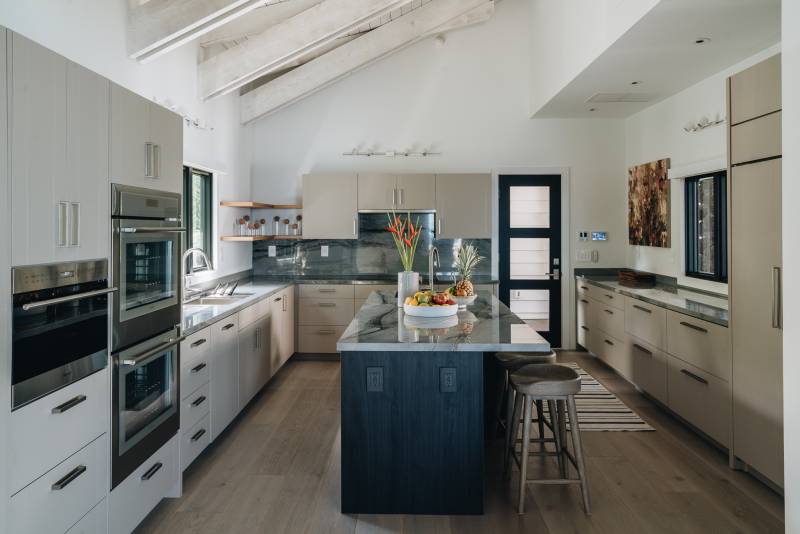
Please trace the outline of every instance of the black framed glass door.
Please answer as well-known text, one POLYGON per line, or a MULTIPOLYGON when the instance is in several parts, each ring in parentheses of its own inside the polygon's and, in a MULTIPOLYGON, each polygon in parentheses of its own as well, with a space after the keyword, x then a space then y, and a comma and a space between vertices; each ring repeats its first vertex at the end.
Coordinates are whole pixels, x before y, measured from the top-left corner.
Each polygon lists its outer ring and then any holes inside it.
POLYGON ((561 347, 561 175, 499 175, 499 254, 500 300, 522 319, 549 341, 552 347, 561 347))

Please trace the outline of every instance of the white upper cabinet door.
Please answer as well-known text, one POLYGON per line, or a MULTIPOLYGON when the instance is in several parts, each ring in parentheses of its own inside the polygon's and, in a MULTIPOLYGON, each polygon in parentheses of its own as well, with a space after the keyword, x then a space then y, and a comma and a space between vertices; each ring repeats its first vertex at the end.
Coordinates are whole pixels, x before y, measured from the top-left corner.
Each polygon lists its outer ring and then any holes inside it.
POLYGON ((393 174, 358 174, 358 210, 390 210, 398 206, 397 177, 393 174))
POLYGON ((432 174, 402 174, 397 176, 397 206, 398 210, 432 210, 436 209, 436 177, 432 174))
POLYGON ((437 221, 436 238, 491 238, 491 174, 438 174, 436 178, 436 215, 437 221))
POLYGON ((10 134, 12 221, 12 264, 17 265, 54 262, 67 257, 63 253, 67 242, 66 205, 59 211, 57 192, 57 184, 68 179, 66 175, 66 120, 67 98, 66 83, 67 60, 17 34, 11 34, 10 65, 10 134))
POLYGON ((153 164, 157 185, 151 186, 161 190, 182 193, 183 185, 183 119, 177 114, 154 103, 150 103, 150 140, 155 146, 155 151, 153 164))
POLYGON ((730 78, 730 99, 731 121, 732 125, 777 111, 781 109, 781 55, 778 54, 735 75, 730 78))
POLYGON ((110 91, 111 135, 111 182, 134 186, 154 188, 154 180, 145 178, 147 160, 149 156, 147 143, 150 143, 150 102, 136 94, 112 82, 110 91))
POLYGON ((303 177, 303 231, 305 239, 356 239, 358 234, 357 222, 358 196, 357 176, 353 174, 310 174, 303 177))

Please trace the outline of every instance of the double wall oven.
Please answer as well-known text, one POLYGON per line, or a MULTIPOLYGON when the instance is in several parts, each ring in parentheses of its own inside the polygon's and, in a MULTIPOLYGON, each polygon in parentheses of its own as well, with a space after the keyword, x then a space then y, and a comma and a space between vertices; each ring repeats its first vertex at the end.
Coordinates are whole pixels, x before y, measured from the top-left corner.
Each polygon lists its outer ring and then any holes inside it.
POLYGON ((179 385, 178 381, 181 307, 180 261, 184 231, 181 219, 181 195, 112 184, 112 274, 114 283, 119 289, 114 301, 112 346, 113 356, 112 439, 112 490, 179 430, 179 385))

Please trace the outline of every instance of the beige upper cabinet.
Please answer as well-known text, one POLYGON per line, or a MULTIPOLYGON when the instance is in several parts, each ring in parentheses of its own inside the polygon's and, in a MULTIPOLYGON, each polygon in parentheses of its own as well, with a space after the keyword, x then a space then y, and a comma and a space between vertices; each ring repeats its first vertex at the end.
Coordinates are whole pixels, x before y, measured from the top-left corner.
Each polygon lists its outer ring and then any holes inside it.
POLYGON ((358 210, 389 210, 397 207, 397 179, 395 174, 358 174, 358 210))
POLYGON ((432 210, 436 209, 436 177, 432 174, 402 174, 397 176, 397 210, 432 210))
POLYGON ((781 110, 781 55, 778 54, 731 77, 730 82, 730 97, 731 125, 781 110))
POLYGON ((437 219, 436 238, 491 238, 491 174, 438 174, 436 178, 436 201, 437 219))
POLYGON ((172 192, 182 192, 183 134, 182 117, 122 87, 111 83, 111 182, 172 192))
POLYGON ((358 197, 358 182, 356 174, 308 174, 303 177, 303 233, 305 239, 356 239, 358 234, 357 223, 358 197))

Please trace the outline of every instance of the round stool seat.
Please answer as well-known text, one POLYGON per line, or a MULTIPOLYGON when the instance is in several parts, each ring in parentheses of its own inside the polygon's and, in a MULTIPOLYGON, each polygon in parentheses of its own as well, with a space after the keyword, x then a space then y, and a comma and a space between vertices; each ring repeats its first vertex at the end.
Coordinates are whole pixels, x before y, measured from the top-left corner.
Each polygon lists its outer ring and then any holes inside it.
POLYGON ((540 364, 538 365, 527 365, 516 370, 510 376, 511 386, 519 393, 536 396, 560 396, 577 394, 581 388, 580 375, 572 368, 556 364, 540 364))
POLYGON ((502 367, 509 370, 515 370, 523 366, 531 364, 554 364, 556 361, 556 354, 553 352, 497 352, 494 357, 502 367))

